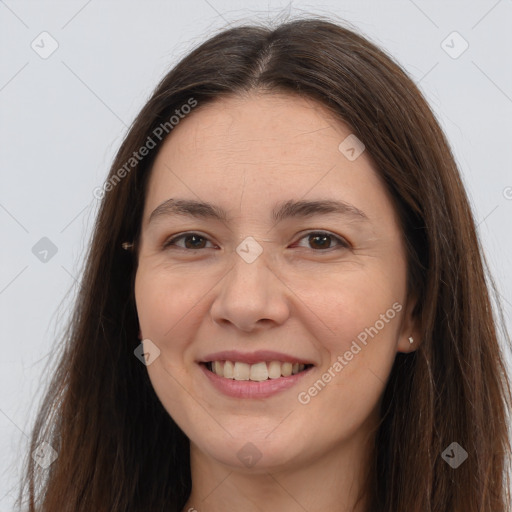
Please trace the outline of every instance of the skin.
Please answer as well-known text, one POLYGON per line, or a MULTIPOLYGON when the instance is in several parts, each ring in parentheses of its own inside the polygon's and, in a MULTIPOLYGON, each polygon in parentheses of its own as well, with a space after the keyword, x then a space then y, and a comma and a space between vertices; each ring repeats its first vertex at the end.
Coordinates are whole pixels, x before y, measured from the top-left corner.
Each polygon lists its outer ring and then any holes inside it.
POLYGON ((192 493, 184 510, 209 511, 317 510, 364 511, 364 500, 353 509, 370 456, 370 448, 379 419, 379 404, 397 352, 415 351, 421 339, 412 312, 415 299, 406 295, 406 259, 402 234, 392 202, 367 151, 351 162, 337 147, 352 131, 315 101, 276 93, 253 92, 242 97, 229 97, 197 108, 176 126, 159 151, 149 180, 142 223, 135 288, 136 303, 142 336, 159 348, 160 354, 147 368, 154 390, 168 412, 191 440, 192 493), (225 396, 211 386, 196 361, 211 352, 229 349, 244 351, 275 350, 310 360, 316 366, 295 386, 266 399, 236 399, 225 396), (367 223, 333 213, 273 222, 270 213, 277 202, 300 199, 314 200, 331 199, 347 201, 367 214, 367 223), (307 391, 349 348, 363 330, 374 325, 396 302, 402 307, 361 349, 307 404, 299 403, 298 393, 307 391), (209 201, 227 210, 227 221, 177 216, 160 217, 148 225, 149 216, 155 208, 170 197, 209 201), (250 265, 236 253, 236 247, 249 235, 256 239, 264 251, 250 265), (251 468, 236 456, 249 441, 262 456, 251 468), (196 232, 205 239, 187 246, 183 239, 164 249, 163 242, 183 232, 196 232), (323 244, 307 235, 321 229, 350 242, 350 248, 340 246, 334 237, 323 244))

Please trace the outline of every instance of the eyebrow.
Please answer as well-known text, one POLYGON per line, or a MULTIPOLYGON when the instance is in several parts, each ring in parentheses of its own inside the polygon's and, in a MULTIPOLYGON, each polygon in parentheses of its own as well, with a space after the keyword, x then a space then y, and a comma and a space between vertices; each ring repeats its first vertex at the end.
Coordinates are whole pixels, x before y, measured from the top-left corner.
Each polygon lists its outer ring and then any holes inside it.
MULTIPOLYGON (((369 220, 366 214, 358 208, 351 204, 343 201, 326 200, 307 201, 303 200, 295 201, 290 200, 276 205, 272 212, 272 218, 276 223, 285 219, 297 217, 305 218, 320 215, 335 214, 350 218, 355 221, 365 222, 369 220)), ((149 217, 148 224, 149 224, 160 218, 178 215, 197 218, 218 220, 224 222, 228 222, 227 214, 225 210, 216 205, 210 203, 188 199, 180 199, 170 198, 155 208, 149 217)))
MULTIPOLYGON (((296 218, 294 217, 306 218, 318 215, 335 214, 348 217, 355 221, 369 221, 367 215, 361 210, 349 203, 337 200, 300 200, 296 201, 290 200, 279 204, 272 210, 272 218, 276 223, 288 218, 296 218)), ((227 213, 219 206, 206 202, 184 199, 178 199, 170 198, 162 203, 152 211, 148 220, 148 225, 159 218, 176 215, 187 216, 197 218, 210 219, 228 222, 227 213)))

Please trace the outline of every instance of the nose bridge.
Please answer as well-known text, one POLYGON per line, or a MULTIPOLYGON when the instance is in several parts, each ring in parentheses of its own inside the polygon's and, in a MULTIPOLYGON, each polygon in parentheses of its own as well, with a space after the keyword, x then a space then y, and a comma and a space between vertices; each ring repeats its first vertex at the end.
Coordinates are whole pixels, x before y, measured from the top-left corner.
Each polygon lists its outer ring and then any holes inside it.
POLYGON ((269 261, 261 245, 247 237, 237 248, 233 258, 233 266, 221 282, 219 290, 212 305, 211 313, 216 322, 224 322, 228 321, 243 330, 249 330, 255 325, 262 320, 281 323, 288 317, 288 305, 284 286, 269 265, 269 261))
POLYGON ((227 278, 225 285, 225 290, 236 297, 241 301, 249 303, 259 301, 266 299, 274 286, 271 282, 276 279, 274 272, 270 269, 268 258, 268 250, 264 250, 258 243, 258 247, 252 240, 245 239, 237 248, 233 258, 233 267, 227 278))

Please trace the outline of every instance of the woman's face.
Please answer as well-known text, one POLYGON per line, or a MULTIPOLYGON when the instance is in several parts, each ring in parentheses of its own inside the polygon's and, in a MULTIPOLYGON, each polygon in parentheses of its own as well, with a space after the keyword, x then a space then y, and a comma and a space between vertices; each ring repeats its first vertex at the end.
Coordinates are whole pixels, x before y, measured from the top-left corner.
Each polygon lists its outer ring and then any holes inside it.
POLYGON ((147 368, 153 387, 164 407, 190 439, 192 450, 203 458, 241 468, 295 468, 348 449, 352 442, 369 434, 378 419, 378 405, 397 352, 415 350, 407 338, 418 337, 410 316, 413 304, 406 296, 406 258, 399 225, 390 199, 368 155, 348 129, 314 101, 286 95, 253 94, 245 98, 231 97, 203 106, 179 122, 159 151, 150 176, 143 217, 135 295, 144 348, 149 355, 147 368))

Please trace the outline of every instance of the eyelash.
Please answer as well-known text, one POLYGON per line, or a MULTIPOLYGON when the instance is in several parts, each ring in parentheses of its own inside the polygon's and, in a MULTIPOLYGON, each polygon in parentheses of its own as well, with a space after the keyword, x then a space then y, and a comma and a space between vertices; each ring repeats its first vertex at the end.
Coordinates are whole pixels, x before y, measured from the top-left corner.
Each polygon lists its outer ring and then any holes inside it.
MULTIPOLYGON (((189 233, 184 233, 166 240, 163 245, 161 249, 168 249, 174 245, 180 249, 188 251, 196 251, 207 248, 192 249, 188 249, 184 247, 176 246, 175 242, 178 240, 187 238, 195 235, 200 238, 205 239, 209 241, 206 236, 201 235, 200 233, 194 232, 187 232, 189 233)), ((299 240, 307 237, 313 235, 327 236, 333 239, 338 243, 338 247, 341 247, 347 249, 352 248, 348 241, 341 237, 325 231, 310 231, 303 235, 299 240)), ((324 250, 320 249, 317 250, 313 249, 314 252, 329 252, 336 247, 330 247, 324 250)))

